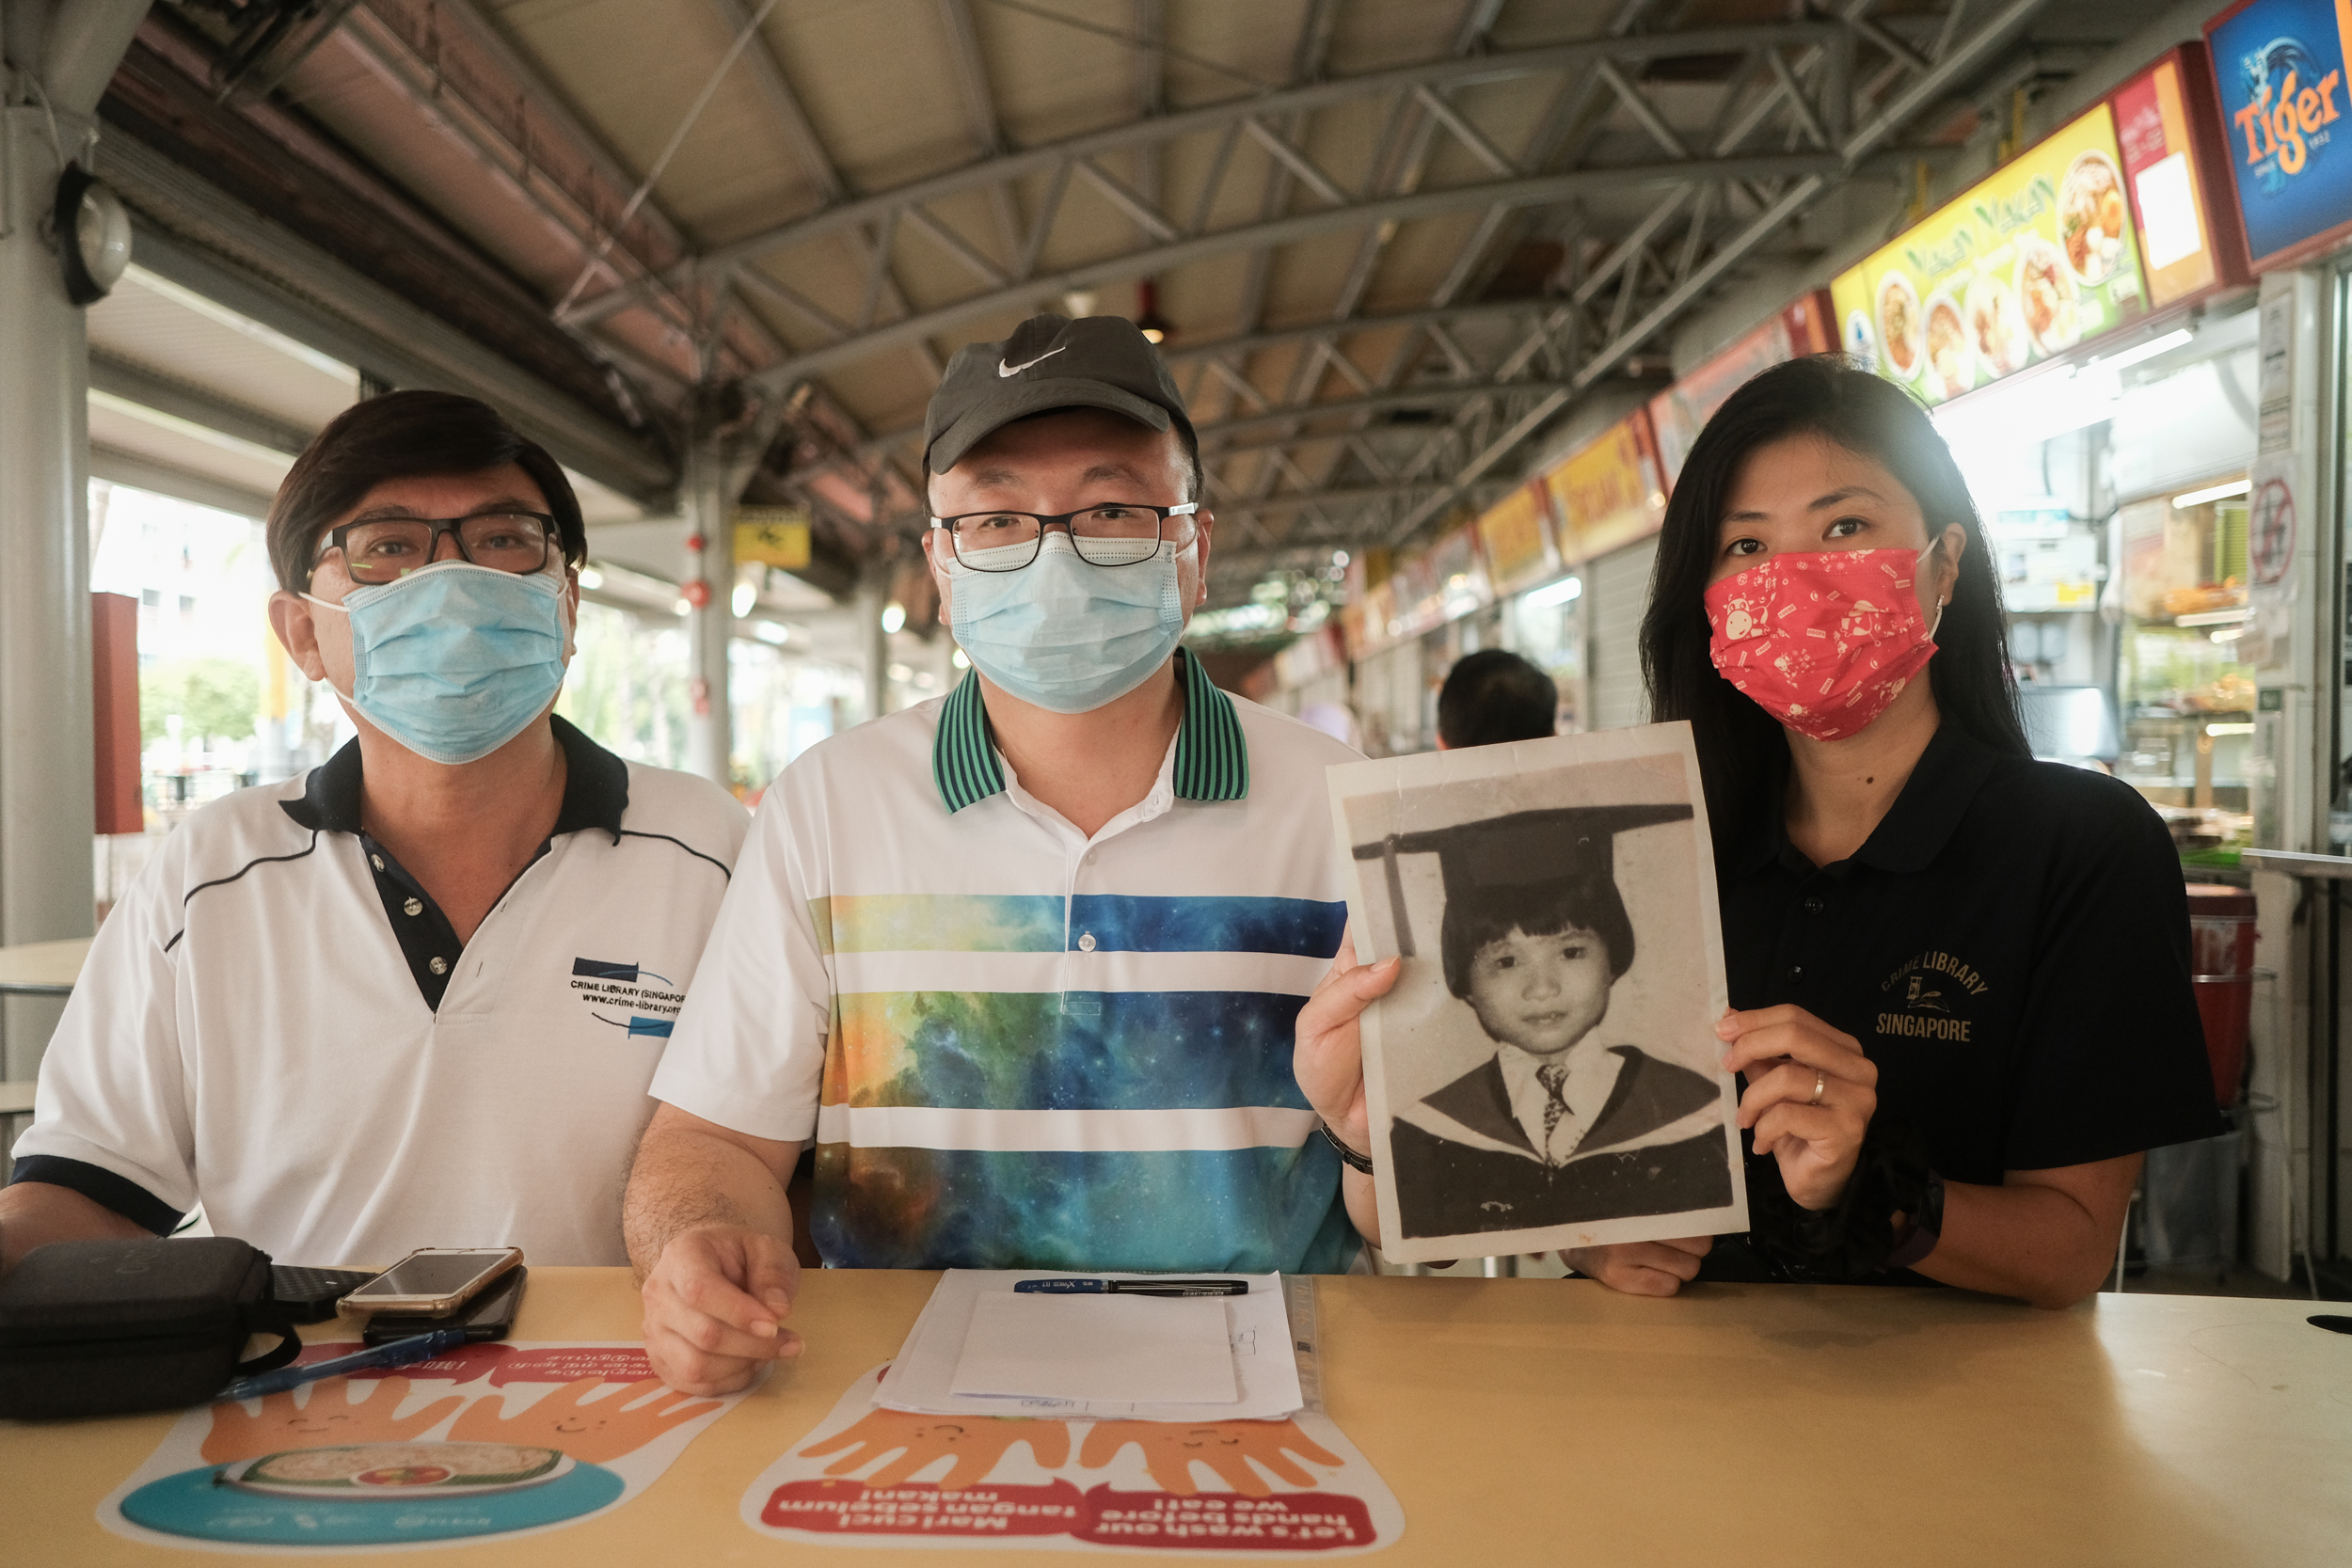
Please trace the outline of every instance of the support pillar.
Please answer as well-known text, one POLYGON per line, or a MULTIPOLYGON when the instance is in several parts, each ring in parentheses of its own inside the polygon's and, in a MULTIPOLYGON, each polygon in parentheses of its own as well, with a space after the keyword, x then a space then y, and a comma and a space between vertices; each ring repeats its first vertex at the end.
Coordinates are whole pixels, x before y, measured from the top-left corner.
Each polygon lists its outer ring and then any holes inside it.
MULTIPOLYGON (((45 226, 62 160, 79 152, 87 119, 57 113, 58 145, 51 142, 49 114, 13 100, 0 110, 0 943, 14 944, 89 935, 94 928, 92 709, 87 528, 87 342, 83 314, 68 301, 45 226)), ((0 1054, 9 1080, 32 1079, 62 1004, 11 996, 0 1010, 0 1054)))
MULTIPOLYGON (((87 519, 87 340, 83 313, 67 299, 47 221, 63 162, 91 159, 96 138, 95 106, 148 7, 148 0, 7 0, 0 4, 0 945, 86 936, 94 929, 94 748, 87 519)), ((62 1004, 12 996, 0 1008, 0 1069, 10 1081, 33 1078, 62 1004)))

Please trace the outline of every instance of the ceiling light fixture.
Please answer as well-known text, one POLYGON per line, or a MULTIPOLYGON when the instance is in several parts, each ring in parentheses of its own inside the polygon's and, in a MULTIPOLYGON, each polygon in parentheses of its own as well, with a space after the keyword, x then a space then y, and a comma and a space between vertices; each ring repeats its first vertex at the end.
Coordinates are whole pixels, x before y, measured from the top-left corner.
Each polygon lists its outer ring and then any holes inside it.
POLYGON ((1525 594, 1524 602, 1531 607, 1543 608, 1567 604, 1581 597, 1583 589, 1580 577, 1570 576, 1525 594))
POLYGON ((1158 345, 1172 335, 1174 328, 1159 309, 1156 279, 1145 278, 1137 284, 1138 310, 1136 325, 1147 341, 1158 345))
POLYGON ((2120 370, 2163 354, 2193 341, 2195 334, 2186 327, 2178 328, 2098 360, 2111 370, 2120 370))
POLYGON ((2250 479, 2239 479, 2201 489, 2175 495, 2170 502, 2174 509, 2185 509, 2221 499, 2244 496, 2250 492, 2250 479))
POLYGON ((132 236, 127 209, 112 190, 77 164, 69 163, 59 177, 52 217, 66 293, 73 306, 86 307, 105 297, 122 276, 131 261, 132 236))

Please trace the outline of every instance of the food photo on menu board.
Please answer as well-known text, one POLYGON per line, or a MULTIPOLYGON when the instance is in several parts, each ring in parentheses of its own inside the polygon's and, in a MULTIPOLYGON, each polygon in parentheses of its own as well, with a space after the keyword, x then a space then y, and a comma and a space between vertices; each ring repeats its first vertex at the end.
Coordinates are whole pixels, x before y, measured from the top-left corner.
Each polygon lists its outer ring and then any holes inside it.
POLYGON ((1328 770, 1335 816, 1351 875, 1350 914, 1359 958, 1404 958, 1396 986, 1363 1014, 1362 1036, 1384 1255, 1404 1263, 1726 1232, 1748 1227, 1733 1085, 1713 1026, 1726 1006, 1711 851, 1689 725, 1675 723, 1347 765, 1328 770))
POLYGON ((1831 288, 1845 350, 1933 404, 1951 400, 2145 315, 2141 266, 2110 108, 2104 103, 2074 120, 1838 277, 1831 288))

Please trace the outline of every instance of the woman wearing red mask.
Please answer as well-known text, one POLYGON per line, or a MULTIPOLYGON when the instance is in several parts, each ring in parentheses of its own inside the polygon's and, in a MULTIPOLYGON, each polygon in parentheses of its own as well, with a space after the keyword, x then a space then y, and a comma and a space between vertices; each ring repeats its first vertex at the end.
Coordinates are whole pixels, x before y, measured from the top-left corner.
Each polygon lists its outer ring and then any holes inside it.
MULTIPOLYGON (((1831 357, 1769 370, 1734 393, 1694 443, 1667 511, 1641 641, 1654 720, 1691 721, 1707 788, 1732 1010, 1717 1024, 1728 1069, 1744 1075, 1740 1122, 1752 1132, 1749 1235, 1585 1249, 1567 1256, 1576 1269, 1624 1291, 1669 1295, 1693 1278, 1945 1283, 2059 1307, 2093 1291, 2108 1268, 2146 1148, 2220 1132, 2189 980, 2185 893, 2168 831, 2137 794, 2106 775, 2031 761, 2005 650, 1998 587, 1963 480, 1921 407, 1892 384, 1831 357)), ((1298 1079, 1338 1136, 1353 1130, 1356 1014, 1394 980, 1391 965, 1336 970, 1299 1018, 1298 1079)))

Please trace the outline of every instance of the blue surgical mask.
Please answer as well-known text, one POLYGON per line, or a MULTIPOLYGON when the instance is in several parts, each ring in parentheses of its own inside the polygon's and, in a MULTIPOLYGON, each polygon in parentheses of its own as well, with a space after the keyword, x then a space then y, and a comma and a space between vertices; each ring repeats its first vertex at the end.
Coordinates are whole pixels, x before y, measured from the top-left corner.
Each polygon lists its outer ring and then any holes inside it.
POLYGON ((1073 714, 1097 709, 1142 685, 1172 654, 1185 624, 1180 588, 1178 546, 1165 542, 1150 560, 1104 568, 1084 561, 1062 532, 1045 536, 1036 561, 1022 570, 992 574, 951 563, 952 628, 958 642, 982 674, 1009 694, 1052 712, 1073 714))
POLYGON ((350 616, 354 674, 349 701, 373 725, 406 748, 435 762, 456 766, 479 760, 515 737, 546 709, 561 688, 571 645, 564 580, 545 573, 516 574, 451 560, 431 564, 389 582, 354 588, 340 606, 304 594, 312 603, 350 616))

